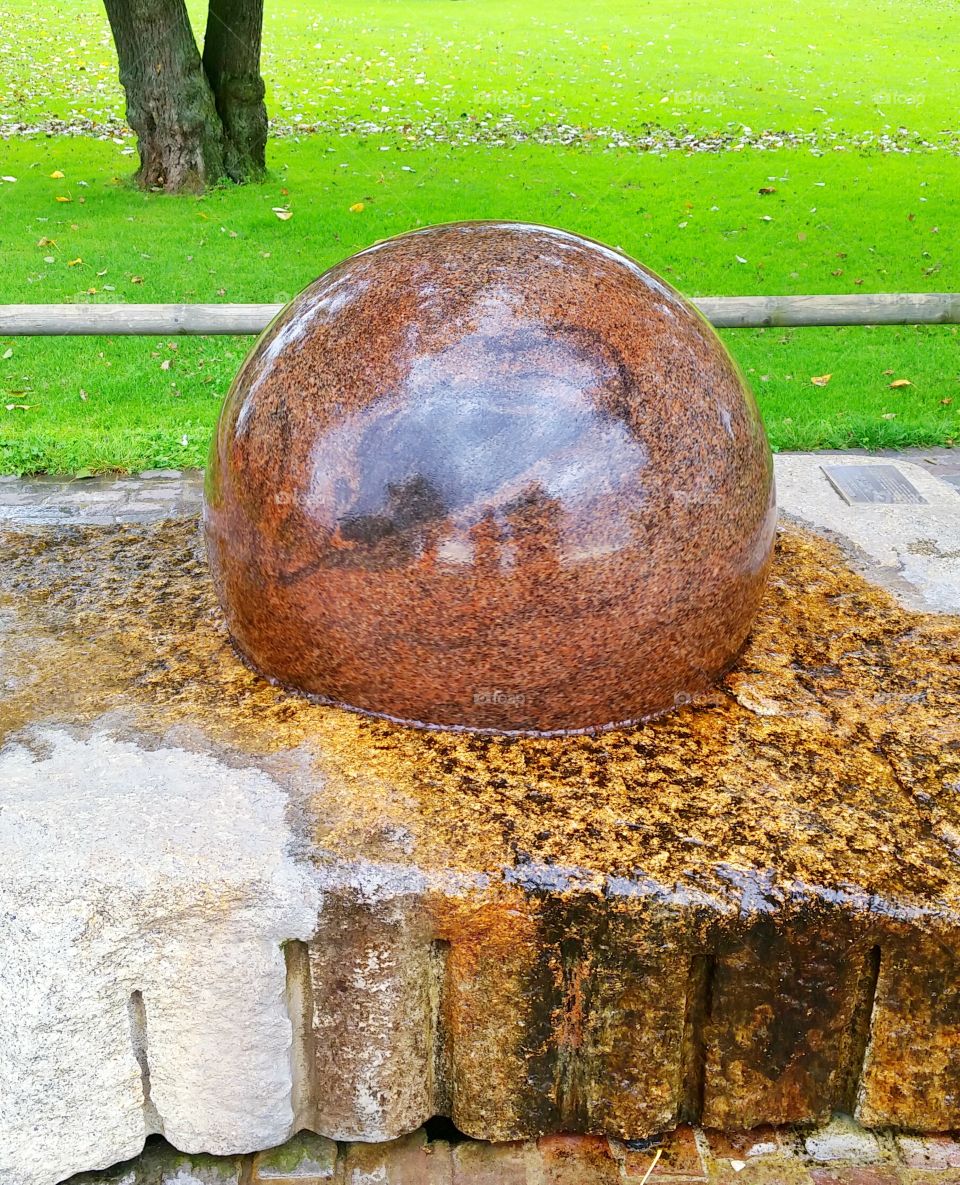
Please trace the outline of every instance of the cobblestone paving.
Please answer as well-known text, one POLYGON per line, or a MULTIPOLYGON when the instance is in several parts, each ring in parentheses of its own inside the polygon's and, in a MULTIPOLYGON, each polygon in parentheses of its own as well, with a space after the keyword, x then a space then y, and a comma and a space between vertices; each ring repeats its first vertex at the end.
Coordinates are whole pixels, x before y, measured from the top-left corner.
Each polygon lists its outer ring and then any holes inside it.
POLYGON ((336 1143, 304 1132, 279 1148, 243 1157, 183 1156, 162 1141, 152 1142, 140 1158, 104 1172, 71 1177, 70 1185, 442 1185, 697 1185, 937 1185, 960 1181, 960 1141, 951 1136, 924 1137, 867 1132, 840 1115, 823 1128, 805 1130, 762 1128, 747 1132, 719 1132, 684 1126, 659 1140, 625 1143, 598 1136, 553 1136, 534 1141, 500 1144, 430 1138, 425 1130, 385 1144, 336 1143))
POLYGON ((200 507, 203 480, 201 471, 152 470, 130 476, 103 476, 86 479, 26 478, 0 477, 0 526, 4 523, 48 525, 70 523, 77 525, 147 522, 195 513, 200 507))

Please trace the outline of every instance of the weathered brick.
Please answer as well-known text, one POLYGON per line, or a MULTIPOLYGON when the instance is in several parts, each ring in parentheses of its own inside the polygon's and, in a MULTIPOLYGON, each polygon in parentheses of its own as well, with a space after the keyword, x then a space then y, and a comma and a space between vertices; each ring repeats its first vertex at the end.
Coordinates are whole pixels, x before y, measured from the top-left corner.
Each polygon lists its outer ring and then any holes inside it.
POLYGON ((711 1168, 710 1185, 812 1185, 812 1178, 806 1164, 799 1160, 773 1156, 759 1156, 745 1162, 725 1160, 715 1162, 711 1168))
POLYGON ((615 1185, 620 1179, 620 1170, 617 1162, 612 1155, 606 1137, 583 1135, 553 1135, 540 1138, 537 1142, 543 1185, 615 1185))
POLYGON ((812 1161, 820 1163, 841 1162, 867 1164, 890 1159, 874 1134, 860 1127, 847 1117, 838 1116, 826 1125, 809 1133, 804 1140, 804 1151, 812 1161))
POLYGON ((302 1132, 282 1146, 255 1154, 252 1164, 252 1185, 320 1185, 333 1179, 335 1175, 338 1151, 336 1143, 308 1132, 302 1132))
POLYGON ((247 1185, 248 1158, 237 1156, 220 1157, 203 1154, 187 1154, 180 1152, 163 1141, 150 1143, 136 1160, 96 1173, 87 1173, 71 1178, 70 1185, 247 1185))
POLYGON ((683 1125, 665 1136, 648 1140, 623 1142, 610 1140, 611 1146, 620 1164, 621 1176, 624 1181, 677 1182, 698 1182, 707 1180, 707 1169, 693 1128, 683 1125))
POLYGON ((703 1129, 703 1136, 706 1140, 710 1156, 715 1159, 724 1160, 747 1161, 754 1157, 781 1154, 789 1155, 793 1150, 792 1145, 784 1142, 784 1130, 768 1125, 762 1125, 751 1129, 740 1130, 732 1129, 728 1131, 708 1128, 703 1129))
POLYGON ((453 1185, 542 1185, 540 1173, 540 1157, 535 1143, 528 1141, 494 1144, 476 1141, 468 1141, 452 1146, 452 1173, 453 1185))
POLYGON ((342 1185, 370 1185, 373 1181, 381 1185, 452 1185, 453 1175, 451 1148, 445 1141, 428 1142, 425 1133, 421 1130, 408 1136, 382 1144, 353 1143, 347 1146, 342 1157, 342 1185))
POLYGON ((949 1136, 932 1136, 898 1135, 895 1140, 900 1155, 907 1167, 912 1169, 938 1171, 948 1169, 960 1168, 960 1140, 949 1136))
POLYGON ((902 1185, 903 1179, 899 1170, 891 1166, 868 1166, 851 1164, 838 1167, 820 1167, 811 1169, 811 1178, 814 1185, 902 1185))

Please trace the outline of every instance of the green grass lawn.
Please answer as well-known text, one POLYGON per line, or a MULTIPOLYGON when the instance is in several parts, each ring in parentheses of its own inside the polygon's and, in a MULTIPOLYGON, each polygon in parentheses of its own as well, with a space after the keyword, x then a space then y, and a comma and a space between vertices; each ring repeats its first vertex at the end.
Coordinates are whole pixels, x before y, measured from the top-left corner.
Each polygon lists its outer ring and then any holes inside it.
MULTIPOLYGON (((199 199, 139 193, 124 181, 134 165, 129 136, 98 133, 10 138, 0 143, 0 207, 0 301, 283 301, 330 264, 378 239, 422 224, 470 217, 517 218, 564 226, 624 248, 690 295, 959 290, 960 159, 949 128, 958 105, 957 58, 947 52, 949 4, 931 1, 890 4, 710 4, 508 4, 503 0, 385 0, 357 9, 338 1, 314 13, 285 0, 268 11, 265 60, 272 112, 288 130, 299 116, 319 130, 270 143, 271 178, 263 186, 219 189, 199 199), (813 145, 707 153, 611 147, 606 128, 639 135, 647 124, 670 132, 812 132, 822 139, 813 145), (855 137, 884 135, 900 126, 940 147, 900 154, 858 149, 855 137), (574 144, 523 142, 524 131, 549 140, 563 122, 579 125, 574 144), (294 217, 281 222, 272 208, 289 207, 294 217)), ((60 471, 202 464, 221 399, 251 339, 0 339, 0 472, 60 471)), ((724 335, 757 393, 775 448, 951 444, 960 434, 960 341, 956 327, 731 331, 724 335)), ((113 57, 100 9, 74 0, 28 18, 25 0, 8 0, 0 39, 12 47, 2 67, 8 119, 92 119, 109 132, 123 113, 113 57)))
MULTIPOLYGON (((314 4, 275 0, 265 6, 264 71, 272 114, 283 123, 372 119, 398 127, 434 121, 443 125, 511 116, 526 128, 561 122, 628 129, 651 123, 672 129, 716 130, 745 124, 753 129, 879 134, 903 126, 931 137, 955 131, 960 61, 956 49, 956 0, 809 0, 601 0, 588 4, 575 0, 375 0, 367 5, 335 0, 314 4)), ((10 47, 3 63, 0 104, 8 119, 123 119, 123 104, 107 22, 96 0, 63 0, 38 7, 34 0, 4 0, 0 36, 10 47)), ((202 36, 204 5, 189 0, 194 29, 202 36)))

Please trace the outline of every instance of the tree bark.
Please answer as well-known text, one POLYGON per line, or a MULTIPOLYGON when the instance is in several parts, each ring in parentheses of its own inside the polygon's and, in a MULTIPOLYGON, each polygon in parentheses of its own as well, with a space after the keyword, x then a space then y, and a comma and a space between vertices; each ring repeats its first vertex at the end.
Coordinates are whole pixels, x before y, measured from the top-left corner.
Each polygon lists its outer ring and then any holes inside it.
POLYGON ((225 172, 223 131, 211 88, 202 64, 183 0, 104 0, 118 53, 121 82, 126 93, 128 123, 137 135, 141 164, 136 178, 143 187, 159 187, 169 192, 196 191, 218 180, 225 172))
POLYGON ((265 172, 265 156, 268 127, 264 83, 260 73, 263 0, 210 0, 204 43, 203 65, 213 92, 224 135, 224 158, 227 174, 236 182, 262 178, 265 172))

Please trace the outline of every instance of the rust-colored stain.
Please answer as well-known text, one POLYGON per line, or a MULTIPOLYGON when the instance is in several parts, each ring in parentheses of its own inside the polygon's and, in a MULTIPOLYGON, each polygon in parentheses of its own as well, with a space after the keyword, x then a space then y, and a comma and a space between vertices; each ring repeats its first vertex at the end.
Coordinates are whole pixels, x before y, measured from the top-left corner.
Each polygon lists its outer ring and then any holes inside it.
MULTIPOLYGON (((271 685, 234 655, 208 574, 198 522, 193 519, 152 526, 6 532, 0 538, 1 740, 31 724, 90 725, 103 719, 148 741, 203 743, 286 781, 317 864, 355 860, 419 870, 424 879, 415 912, 425 940, 445 943, 437 1014, 447 1048, 442 1095, 462 1130, 490 1139, 568 1128, 639 1136, 687 1118, 719 1126, 805 1121, 853 1104, 864 1122, 932 1129, 960 1126, 960 619, 909 612, 851 570, 836 547, 798 528, 782 530, 756 625, 736 666, 711 692, 647 724, 593 736, 515 738, 421 731, 326 707, 271 685)), ((349 911, 367 908, 343 898, 345 932, 364 932, 349 911)))
POLYGON ((356 708, 407 722, 538 733, 602 727, 663 712, 705 690, 732 663, 750 630, 768 572, 776 518, 770 453, 756 405, 738 370, 708 323, 664 281, 616 251, 563 231, 515 223, 462 223, 419 230, 384 242, 335 266, 290 303, 254 348, 225 401, 206 477, 206 525, 211 564, 232 637, 253 666, 280 682, 356 708))

